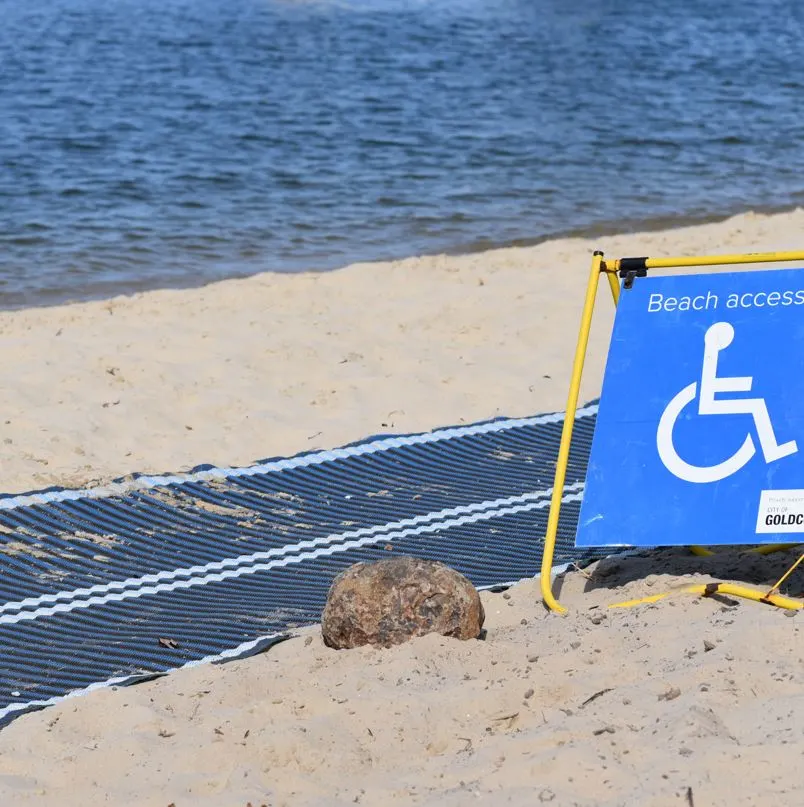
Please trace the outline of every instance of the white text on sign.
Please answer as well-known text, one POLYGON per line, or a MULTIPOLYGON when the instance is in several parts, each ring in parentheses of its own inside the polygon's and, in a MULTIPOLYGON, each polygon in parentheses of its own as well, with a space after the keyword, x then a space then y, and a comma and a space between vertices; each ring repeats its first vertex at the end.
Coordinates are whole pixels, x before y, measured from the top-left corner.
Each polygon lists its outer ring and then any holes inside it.
MULTIPOLYGON (((795 291, 789 290, 784 291, 734 293, 725 295, 724 308, 729 309, 745 309, 752 308, 800 306, 804 305, 804 289, 795 291)), ((649 296, 647 309, 648 313, 684 311, 696 311, 715 310, 720 306, 719 296, 711 292, 694 296, 667 296, 660 293, 653 293, 649 296)))

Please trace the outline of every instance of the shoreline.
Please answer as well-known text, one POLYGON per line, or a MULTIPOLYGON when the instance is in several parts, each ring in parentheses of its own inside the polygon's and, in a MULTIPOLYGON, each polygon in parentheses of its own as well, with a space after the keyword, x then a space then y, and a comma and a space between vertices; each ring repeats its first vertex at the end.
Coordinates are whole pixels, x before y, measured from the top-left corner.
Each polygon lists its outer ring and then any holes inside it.
MULTIPOLYGON (((59 306, 0 312, 0 343, 5 359, 0 370, 2 394, 0 490, 13 495, 52 486, 80 487, 134 474, 183 472, 200 464, 244 466, 263 458, 337 447, 373 435, 410 433, 500 417, 520 417, 564 408, 591 252, 596 248, 615 256, 773 251, 800 248, 804 209, 774 215, 742 214, 717 223, 653 232, 547 241, 538 245, 453 256, 441 255, 352 265, 332 273, 264 274, 183 290, 167 289, 59 306)), ((611 302, 603 296, 598 304, 581 393, 581 403, 598 395, 613 316, 611 302)))
POLYGON ((606 221, 591 225, 571 228, 540 236, 525 236, 504 242, 482 242, 477 240, 456 245, 441 252, 426 252, 389 257, 358 259, 333 266, 316 265, 300 270, 269 269, 239 273, 195 283, 190 281, 161 285, 150 285, 145 282, 127 285, 112 283, 100 290, 79 296, 71 296, 65 292, 47 292, 41 301, 31 300, 9 304, 4 303, 0 293, 0 313, 96 302, 162 291, 192 291, 232 280, 244 280, 263 275, 293 276, 320 275, 336 273, 355 265, 380 265, 405 261, 413 258, 430 259, 441 257, 456 258, 511 249, 527 249, 551 242, 567 240, 581 240, 592 241, 620 236, 639 236, 713 224, 720 224, 741 216, 774 216, 785 213, 791 213, 801 208, 800 203, 775 206, 755 207, 749 206, 715 214, 660 216, 631 220, 606 221))

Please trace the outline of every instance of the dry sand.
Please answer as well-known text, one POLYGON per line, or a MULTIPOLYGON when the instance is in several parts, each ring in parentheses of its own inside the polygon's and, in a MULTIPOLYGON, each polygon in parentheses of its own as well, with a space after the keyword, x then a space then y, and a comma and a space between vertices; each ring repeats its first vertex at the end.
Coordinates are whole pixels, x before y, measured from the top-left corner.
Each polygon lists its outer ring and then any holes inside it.
MULTIPOLYGON (((607 563, 589 579, 578 571, 567 575, 560 595, 571 611, 565 619, 544 613, 533 581, 501 594, 485 593, 488 639, 464 643, 430 636, 396 649, 337 652, 324 648, 315 627, 251 660, 175 673, 155 683, 89 695, 19 719, 0 733, 0 805, 280 805, 400 804, 713 805, 804 805, 804 672, 800 612, 792 617, 766 606, 684 596, 629 610, 607 610, 608 603, 716 575, 770 585, 793 560, 792 551, 767 559, 732 556, 713 561, 674 553, 607 563)), ((259 276, 191 290, 151 292, 107 301, 1 313, 0 490, 16 493, 52 484, 79 485, 138 471, 176 471, 204 462, 231 464, 342 444, 374 433, 415 431, 502 415, 517 416, 563 407, 591 250, 600 248, 613 257, 804 248, 804 210, 771 216, 748 214, 717 223, 664 232, 550 242, 531 248, 356 266, 319 276, 259 276)), ((612 315, 611 303, 601 296, 582 398, 598 394, 612 315)), ((787 592, 802 595, 801 572, 788 581, 787 592)))
MULTIPOLYGON (((563 408, 592 250, 602 248, 610 257, 804 248, 804 210, 773 216, 747 214, 719 223, 657 233, 548 242, 532 248, 501 250, 458 257, 423 257, 385 264, 355 265, 333 273, 289 276, 266 274, 190 290, 149 292, 100 302, 0 313, 0 490, 20 492, 55 484, 78 486, 135 472, 175 472, 202 463, 243 465, 262 458, 336 446, 377 433, 419 431, 502 415, 518 416, 563 408)), ((612 318, 612 303, 602 293, 581 397, 598 395, 612 318)))
POLYGON ((713 562, 670 551, 657 558, 602 561, 599 567, 568 575, 560 586, 568 617, 549 616, 539 605, 536 581, 519 584, 505 593, 483 593, 488 638, 467 643, 430 635, 393 649, 330 650, 324 646, 315 627, 253 659, 185 670, 134 688, 101 691, 19 719, 0 733, 0 802, 4 805, 140 805, 144 807, 346 805, 560 805, 744 807, 804 805, 804 708, 802 618, 765 606, 723 598, 698 599, 687 595, 630 610, 608 609, 607 604, 708 578, 706 568, 729 572, 731 578, 770 584, 793 559, 791 551, 772 559, 713 562))

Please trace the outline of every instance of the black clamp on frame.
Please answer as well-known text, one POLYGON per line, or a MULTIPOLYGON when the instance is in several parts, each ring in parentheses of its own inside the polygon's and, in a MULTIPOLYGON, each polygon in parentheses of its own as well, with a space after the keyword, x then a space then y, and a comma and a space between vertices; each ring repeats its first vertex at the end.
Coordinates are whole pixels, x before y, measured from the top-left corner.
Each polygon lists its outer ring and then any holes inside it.
POLYGON ((648 257, 639 257, 637 258, 622 258, 619 262, 619 277, 624 279, 623 289, 628 289, 632 288, 635 277, 646 277, 648 269, 647 264, 648 257))

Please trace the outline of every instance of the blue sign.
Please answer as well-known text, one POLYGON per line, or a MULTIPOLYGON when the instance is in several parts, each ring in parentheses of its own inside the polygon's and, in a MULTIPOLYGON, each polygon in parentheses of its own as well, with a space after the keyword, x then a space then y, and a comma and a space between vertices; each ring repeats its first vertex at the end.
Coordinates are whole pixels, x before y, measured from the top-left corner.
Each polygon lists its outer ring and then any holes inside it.
POLYGON ((608 356, 576 540, 576 546, 639 546, 745 544, 804 541, 804 269, 635 278, 632 289, 622 289, 608 356))

